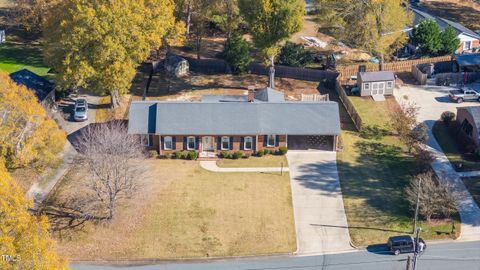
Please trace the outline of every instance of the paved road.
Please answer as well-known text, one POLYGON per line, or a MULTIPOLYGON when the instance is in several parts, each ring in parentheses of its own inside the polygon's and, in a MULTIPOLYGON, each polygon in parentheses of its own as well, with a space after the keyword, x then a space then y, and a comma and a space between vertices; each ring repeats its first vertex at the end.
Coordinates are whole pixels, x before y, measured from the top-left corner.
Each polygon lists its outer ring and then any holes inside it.
MULTIPOLYGON (((102 266, 74 264, 70 267, 74 270, 116 270, 120 269, 137 270, 285 270, 289 269, 302 270, 405 270, 407 255, 403 254, 398 256, 391 255, 384 252, 379 248, 375 253, 367 251, 352 252, 339 254, 297 257, 293 256, 279 257, 272 257, 252 259, 239 259, 185 263, 180 263, 176 264, 171 262, 162 264, 152 265, 124 267, 102 266)), ((448 270, 457 269, 480 270, 480 242, 462 242, 464 243, 430 244, 424 254, 420 256, 418 264, 418 270, 448 270)))
POLYGON ((350 239, 338 174, 336 163, 336 153, 332 152, 315 151, 311 152, 307 151, 289 151, 287 155, 290 171, 293 204, 296 230, 297 234, 297 245, 298 249, 297 254, 303 255, 308 254, 321 254, 330 252, 349 251, 354 249, 350 246, 350 239))
POLYGON ((467 102, 460 104, 450 102, 446 92, 441 90, 448 90, 448 88, 424 86, 412 86, 408 87, 403 87, 399 90, 395 92, 396 99, 401 103, 406 95, 409 101, 415 102, 420 108, 417 120, 428 125, 429 129, 429 136, 427 149, 431 152, 434 158, 431 166, 440 179, 448 183, 449 191, 453 194, 456 201, 456 205, 460 215, 462 223, 461 234, 461 239, 466 240, 480 240, 480 209, 475 202, 466 188, 461 179, 461 174, 457 173, 448 160, 432 133, 432 125, 439 119, 442 112, 449 110, 456 113, 456 108, 462 106, 467 106, 478 105, 478 102, 467 102))

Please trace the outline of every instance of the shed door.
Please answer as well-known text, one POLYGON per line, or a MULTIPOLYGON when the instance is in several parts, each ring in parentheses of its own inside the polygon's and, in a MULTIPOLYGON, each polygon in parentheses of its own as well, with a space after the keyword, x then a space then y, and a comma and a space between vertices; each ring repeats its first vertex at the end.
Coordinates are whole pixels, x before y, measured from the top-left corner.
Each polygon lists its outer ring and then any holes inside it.
POLYGON ((380 95, 384 95, 385 93, 385 82, 379 82, 378 85, 378 94, 380 95))
POLYGON ((379 88, 379 84, 377 82, 373 82, 375 83, 372 83, 372 90, 371 95, 377 95, 378 93, 379 88))

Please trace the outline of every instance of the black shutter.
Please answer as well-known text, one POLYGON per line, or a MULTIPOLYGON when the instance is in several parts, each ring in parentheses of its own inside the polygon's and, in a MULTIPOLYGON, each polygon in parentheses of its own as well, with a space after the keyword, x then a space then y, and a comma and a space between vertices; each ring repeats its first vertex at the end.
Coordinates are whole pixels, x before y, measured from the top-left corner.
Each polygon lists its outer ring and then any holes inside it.
POLYGON ((195 141, 196 141, 195 145, 195 149, 197 150, 201 149, 199 147, 200 138, 198 135, 196 138, 195 136, 195 141))
POLYGON ((176 150, 176 136, 172 136, 172 150, 176 150))
POLYGON ((187 136, 184 136, 183 139, 183 150, 187 150, 187 136))
POLYGON ((267 147, 268 137, 268 135, 264 135, 264 144, 263 142, 264 147, 267 147))
POLYGON ((229 138, 230 142, 229 145, 230 143, 229 147, 230 145, 230 150, 233 150, 233 146, 234 138, 233 136, 229 138))
POLYGON ((164 150, 164 138, 162 135, 160 138, 160 149, 164 150))
POLYGON ((221 136, 218 136, 217 139, 217 149, 220 150, 221 150, 221 136))
POLYGON ((275 144, 276 147, 280 146, 279 145, 280 140, 280 136, 278 135, 276 135, 275 144))
POLYGON ((252 138, 253 146, 252 148, 255 152, 257 149, 257 140, 256 142, 257 137, 255 136, 253 137, 252 138))
POLYGON ((244 139, 245 141, 244 137, 241 137, 240 142, 240 150, 244 150, 244 139))

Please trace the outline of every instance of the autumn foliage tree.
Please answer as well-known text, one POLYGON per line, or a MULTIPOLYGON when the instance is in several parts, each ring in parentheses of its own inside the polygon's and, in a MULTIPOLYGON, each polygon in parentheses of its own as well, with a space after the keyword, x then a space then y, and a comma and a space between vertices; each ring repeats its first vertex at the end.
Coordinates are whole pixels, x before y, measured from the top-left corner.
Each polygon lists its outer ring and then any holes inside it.
POLYGON ((0 160, 0 255, 10 255, 18 261, 0 260, 0 269, 13 269, 58 270, 68 269, 68 265, 66 261, 61 259, 55 252, 55 244, 48 233, 49 225, 46 217, 41 217, 33 216, 27 211, 32 205, 31 201, 27 201, 22 191, 16 183, 10 176, 2 162, 0 160))
POLYGON ((30 32, 40 32, 42 28, 42 24, 44 23, 48 13, 60 0, 15 0, 14 3, 15 19, 16 23, 24 28, 30 32))
POLYGON ((113 1, 101 0, 65 0, 51 12, 44 27, 44 34, 46 45, 44 50, 46 62, 58 72, 57 85, 63 89, 72 89, 85 88, 100 94, 110 94, 112 98, 112 103, 114 107, 119 104, 119 96, 129 90, 138 65, 149 57, 152 49, 158 49, 169 36, 177 33, 174 15, 174 6, 172 0, 146 0, 142 1, 134 0, 113 1))
POLYGON ((239 0, 239 4, 241 15, 248 24, 251 36, 254 44, 270 62, 271 67, 270 76, 270 86, 273 87, 274 65, 274 61, 280 50, 282 44, 295 33, 301 30, 303 23, 303 18, 305 11, 305 2, 302 0, 239 0))
POLYGON ((58 153, 62 151, 66 140, 66 136, 65 132, 61 130, 53 120, 48 117, 45 111, 32 91, 23 86, 15 84, 6 73, 0 73, 0 152, 1 156, 5 157, 8 167, 21 167, 35 162, 39 165, 43 165, 47 164, 55 159, 58 153))

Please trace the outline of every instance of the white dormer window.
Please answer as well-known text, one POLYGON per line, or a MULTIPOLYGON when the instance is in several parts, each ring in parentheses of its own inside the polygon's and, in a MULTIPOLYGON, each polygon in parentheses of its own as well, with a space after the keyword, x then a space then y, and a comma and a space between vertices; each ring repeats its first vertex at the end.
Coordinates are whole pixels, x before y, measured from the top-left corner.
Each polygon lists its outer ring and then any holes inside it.
POLYGON ((472 41, 465 41, 464 44, 464 50, 471 50, 472 48, 472 41))

